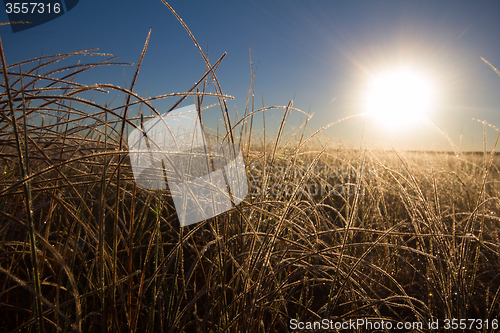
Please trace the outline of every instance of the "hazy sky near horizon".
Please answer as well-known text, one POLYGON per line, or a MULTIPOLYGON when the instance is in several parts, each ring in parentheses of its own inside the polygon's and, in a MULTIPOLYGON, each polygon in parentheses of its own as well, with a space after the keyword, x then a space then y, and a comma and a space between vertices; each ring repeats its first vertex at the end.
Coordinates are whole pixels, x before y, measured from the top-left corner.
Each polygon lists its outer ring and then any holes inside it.
MULTIPOLYGON (((322 139, 331 138, 359 147, 361 136, 369 146, 403 149, 452 149, 442 132, 447 133, 452 141, 463 150, 481 150, 483 146, 483 125, 472 118, 481 119, 500 128, 500 77, 478 57, 483 57, 496 67, 500 67, 500 1, 349 1, 275 0, 271 1, 172 1, 168 2, 188 26, 204 50, 209 49, 211 63, 227 51, 227 54, 216 72, 224 93, 236 97, 227 103, 234 114, 234 107, 243 115, 250 81, 249 46, 251 46, 254 68, 259 64, 255 79, 255 109, 262 106, 262 92, 265 106, 286 105, 293 98, 295 107, 314 115, 307 127, 312 131, 344 117, 365 112, 362 100, 366 93, 369 79, 379 73, 403 66, 428 77, 433 83, 436 93, 435 103, 428 116, 429 122, 416 123, 399 129, 387 129, 368 117, 358 116, 334 125, 323 132, 322 139)), ((161 0, 134 1, 130 0, 80 0, 77 6, 65 15, 39 26, 13 34, 9 26, 0 26, 0 34, 8 64, 45 55, 69 52, 89 48, 119 56, 117 61, 137 63, 148 32, 152 28, 150 43, 134 91, 146 97, 188 90, 205 72, 205 63, 187 33, 161 0)), ((120 67, 95 68, 76 80, 83 83, 111 83, 124 86, 124 70, 120 67)), ((283 111, 277 110, 265 114, 268 131, 278 128, 283 111)), ((222 118, 220 111, 208 110, 203 119, 214 127, 215 119, 222 118)), ((168 110, 178 99, 166 99, 154 105, 160 112, 168 110)), ((293 132, 293 126, 299 126, 305 118, 292 113, 287 130, 293 132)), ((493 148, 498 132, 489 128, 487 139, 489 149, 493 148)), ((125 67, 127 86, 132 78, 135 67, 125 67)), ((258 115, 254 124, 255 130, 262 132, 262 116, 258 115)), ((6 13, 2 11, 2 22, 8 21, 6 13)), ((87 62, 102 59, 78 58, 87 62)))

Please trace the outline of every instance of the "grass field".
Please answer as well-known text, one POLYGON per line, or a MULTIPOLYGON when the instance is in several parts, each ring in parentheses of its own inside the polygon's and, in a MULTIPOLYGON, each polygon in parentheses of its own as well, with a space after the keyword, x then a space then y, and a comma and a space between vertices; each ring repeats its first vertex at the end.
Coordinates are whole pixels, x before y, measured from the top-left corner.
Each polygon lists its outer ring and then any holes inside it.
MULTIPOLYGON (((288 129, 286 121, 291 112, 298 112, 291 102, 282 108, 284 116, 277 133, 272 136, 252 126, 255 116, 265 120, 266 108, 258 109, 250 97, 243 115, 230 121, 225 98, 213 71, 220 62, 207 64, 207 70, 189 92, 156 97, 169 99, 172 105, 184 98, 193 99, 198 106, 220 108, 227 128, 220 130, 219 140, 238 142, 243 149, 249 184, 249 196, 230 211, 200 223, 181 229, 168 191, 149 191, 136 187, 128 158, 127 133, 132 126, 139 126, 138 108, 145 118, 156 113, 149 101, 132 92, 147 45, 146 41, 131 87, 123 88, 105 84, 90 86, 77 83, 79 73, 112 64, 107 56, 105 60, 54 69, 50 66, 64 59, 89 59, 93 50, 38 58, 21 64, 6 65, 2 50, 3 88, 0 99, 0 332, 29 332, 291 332, 291 321, 318 322, 325 318, 338 322, 363 319, 375 322, 423 322, 404 331, 429 332, 428 321, 451 319, 483 319, 481 330, 477 321, 461 331, 493 332, 500 315, 500 185, 499 156, 489 150, 481 153, 411 152, 372 150, 368 141, 359 150, 319 143, 304 125, 298 129, 288 129), (106 91, 123 97, 124 102, 100 104, 85 96, 106 91)), ((362 326, 353 331, 373 331, 362 326)))

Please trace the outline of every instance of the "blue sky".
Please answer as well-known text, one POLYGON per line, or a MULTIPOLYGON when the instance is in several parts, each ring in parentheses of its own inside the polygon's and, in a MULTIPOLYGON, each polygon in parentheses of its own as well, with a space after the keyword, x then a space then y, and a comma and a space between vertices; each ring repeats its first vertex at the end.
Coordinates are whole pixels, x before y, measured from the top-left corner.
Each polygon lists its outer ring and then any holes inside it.
MULTIPOLYGON (((500 128, 500 79, 477 55, 484 57, 495 66, 500 67, 500 1, 469 2, 459 1, 289 1, 169 1, 171 5, 189 27, 205 51, 208 45, 212 63, 226 51, 227 55, 217 71, 224 93, 236 97, 227 104, 233 110, 243 113, 250 81, 249 48, 251 44, 254 67, 259 63, 255 81, 256 107, 262 106, 261 91, 266 105, 286 105, 295 95, 294 106, 314 115, 307 126, 312 131, 343 117, 364 112, 360 101, 366 92, 368 78, 382 71, 401 66, 408 66, 432 79, 437 89, 436 103, 428 118, 438 128, 448 134, 455 144, 459 144, 462 130, 462 150, 482 150, 482 124, 471 120, 478 117, 500 128)), ((188 90, 204 73, 205 64, 188 35, 166 6, 159 0, 134 1, 130 0, 81 0, 75 8, 63 16, 39 26, 13 34, 9 26, 0 27, 7 64, 36 57, 42 52, 46 55, 97 47, 100 51, 119 56, 117 61, 137 63, 148 32, 152 28, 150 43, 135 90, 139 95, 151 96, 188 90)), ((384 128, 370 118, 356 117, 330 127, 322 135, 359 147, 361 135, 370 146, 394 147, 400 149, 452 149, 445 137, 431 124, 423 123, 397 130, 384 128)), ((111 83, 124 86, 124 75, 121 66, 94 69, 78 80, 83 83, 111 83)), ((267 131, 278 127, 283 111, 276 110, 266 114, 267 131)), ((208 110, 203 120, 214 127, 216 119, 222 118, 217 110, 208 110)), ((160 112, 165 111, 175 103, 176 99, 168 99, 155 104, 160 112)), ((288 126, 290 131, 301 123, 303 117, 292 115, 288 126)), ((492 148, 497 134, 494 130, 488 130, 488 148, 492 148)), ((128 85, 135 69, 128 66, 125 70, 128 85)), ((261 132, 262 123, 256 120, 255 128, 261 132)), ((2 11, 2 22, 8 21, 7 15, 2 11)))

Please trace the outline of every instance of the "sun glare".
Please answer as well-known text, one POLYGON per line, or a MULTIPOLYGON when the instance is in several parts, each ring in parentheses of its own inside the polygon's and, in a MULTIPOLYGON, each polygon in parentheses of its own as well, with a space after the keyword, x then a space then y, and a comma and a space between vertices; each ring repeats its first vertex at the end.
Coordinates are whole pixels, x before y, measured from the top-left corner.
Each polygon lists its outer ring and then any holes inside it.
POLYGON ((366 110, 368 115, 385 126, 393 128, 401 128, 419 121, 423 120, 430 109, 434 101, 434 90, 429 81, 424 77, 415 72, 408 70, 397 70, 374 77, 370 85, 366 99, 366 110))

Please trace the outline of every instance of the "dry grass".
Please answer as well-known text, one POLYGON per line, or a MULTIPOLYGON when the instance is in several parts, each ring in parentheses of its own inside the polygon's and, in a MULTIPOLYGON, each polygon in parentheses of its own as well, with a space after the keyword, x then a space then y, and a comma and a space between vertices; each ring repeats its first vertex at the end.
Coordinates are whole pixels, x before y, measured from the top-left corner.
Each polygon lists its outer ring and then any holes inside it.
MULTIPOLYGON (((414 153, 343 149, 314 145, 302 127, 288 132, 285 121, 291 112, 303 112, 293 108, 293 102, 283 107, 283 119, 276 137, 271 141, 265 131, 259 137, 252 126, 254 117, 265 117, 265 108, 257 110, 250 97, 240 121, 231 125, 224 95, 214 73, 222 57, 213 66, 200 49, 208 68, 189 92, 155 97, 172 99, 176 107, 184 98, 194 98, 200 109, 211 98, 222 111, 226 127, 225 140, 239 142, 245 154, 251 193, 241 205, 212 219, 181 229, 169 193, 136 188, 127 156, 126 135, 128 127, 140 125, 137 113, 157 114, 150 101, 132 92, 137 75, 128 89, 105 84, 87 86, 76 82, 77 74, 111 64, 112 58, 72 67, 50 69, 58 60, 104 55, 83 51, 34 59, 21 64, 6 65, 2 51, 3 91, 0 97, 0 296, 0 331, 161 332, 288 332, 291 318, 308 321, 368 318, 389 321, 423 321, 450 318, 471 318, 492 319, 500 317, 499 161, 494 152, 479 154, 414 153), (85 97, 89 92, 100 93, 107 91, 125 96, 123 105, 100 104, 85 97)), ((136 72, 148 47, 146 42, 136 72)))

